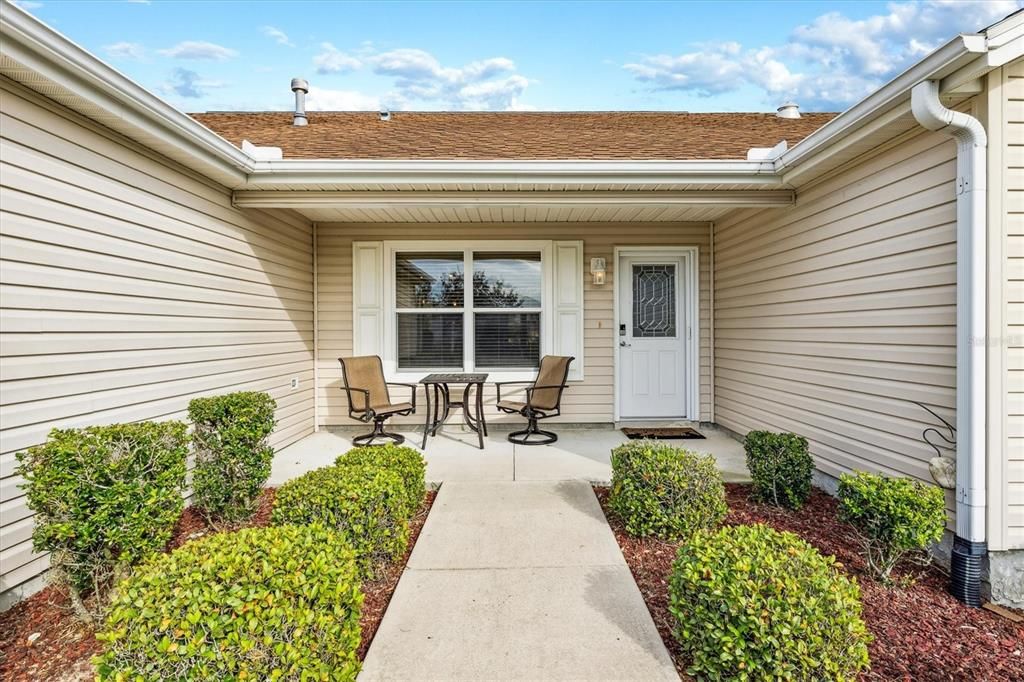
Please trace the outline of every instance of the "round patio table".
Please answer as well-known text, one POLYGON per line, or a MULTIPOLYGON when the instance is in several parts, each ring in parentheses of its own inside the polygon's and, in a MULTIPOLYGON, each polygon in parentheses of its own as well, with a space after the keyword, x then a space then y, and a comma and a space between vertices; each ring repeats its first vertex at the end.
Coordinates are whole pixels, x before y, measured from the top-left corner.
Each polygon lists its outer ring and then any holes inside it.
POLYGON ((489 374, 485 373, 433 373, 422 378, 419 382, 424 386, 426 409, 426 420, 422 448, 425 449, 428 436, 436 436, 438 430, 447 418, 452 407, 462 407, 465 424, 478 435, 479 448, 484 449, 484 437, 487 433, 483 407, 483 386, 489 374), (452 402, 450 385, 464 385, 461 401, 452 402), (433 410, 431 406, 431 387, 433 391, 433 410), (475 386, 475 400, 470 400, 475 386))

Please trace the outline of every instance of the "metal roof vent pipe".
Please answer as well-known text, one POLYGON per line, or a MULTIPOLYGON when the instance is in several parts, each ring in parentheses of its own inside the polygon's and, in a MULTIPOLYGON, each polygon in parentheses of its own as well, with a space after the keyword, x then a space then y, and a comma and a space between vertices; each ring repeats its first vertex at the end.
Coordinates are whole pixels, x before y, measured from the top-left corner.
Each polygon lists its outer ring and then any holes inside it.
POLYGON ((796 103, 790 101, 777 108, 776 116, 780 118, 789 119, 797 119, 801 118, 799 107, 796 103))
POLYGON ((299 78, 293 78, 291 82, 291 89, 295 94, 295 108, 293 122, 293 126, 304 126, 308 125, 308 121, 305 110, 305 96, 309 90, 309 84, 305 79, 299 78))
POLYGON ((379 120, 386 122, 391 120, 391 111, 387 108, 379 110, 379 120))

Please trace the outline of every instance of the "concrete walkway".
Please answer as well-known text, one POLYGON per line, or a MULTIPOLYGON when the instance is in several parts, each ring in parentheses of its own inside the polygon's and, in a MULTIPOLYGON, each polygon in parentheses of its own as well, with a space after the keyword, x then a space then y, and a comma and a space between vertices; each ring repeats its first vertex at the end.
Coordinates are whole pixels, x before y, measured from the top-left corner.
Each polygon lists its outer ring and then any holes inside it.
POLYGON ((679 680, 678 676, 590 486, 579 479, 558 481, 445 481, 365 660, 360 680, 679 680))

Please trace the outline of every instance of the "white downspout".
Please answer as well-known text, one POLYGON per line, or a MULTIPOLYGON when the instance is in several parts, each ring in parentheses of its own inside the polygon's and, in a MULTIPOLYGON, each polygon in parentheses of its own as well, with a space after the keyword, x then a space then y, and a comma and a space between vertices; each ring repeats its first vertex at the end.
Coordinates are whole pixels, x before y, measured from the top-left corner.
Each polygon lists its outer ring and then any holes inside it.
POLYGON ((312 302, 313 310, 313 381, 314 433, 319 432, 321 421, 319 358, 319 298, 318 263, 318 223, 314 221, 311 226, 312 236, 312 258, 313 298, 312 302))
POLYGON ((912 88, 911 106, 914 117, 924 128, 949 134, 957 140, 957 331, 956 335, 957 441, 956 535, 951 569, 954 595, 969 605, 980 606, 980 580, 981 558, 985 555, 986 529, 986 256, 987 251, 986 174, 987 135, 981 123, 970 115, 945 108, 939 100, 939 85, 937 81, 923 81, 912 88))
POLYGON ((710 380, 710 407, 709 420, 712 424, 716 422, 715 406, 716 396, 715 390, 716 378, 715 333, 716 322, 715 307, 715 242, 714 238, 715 222, 711 221, 709 225, 710 286, 709 290, 710 304, 710 368, 711 373, 710 380))

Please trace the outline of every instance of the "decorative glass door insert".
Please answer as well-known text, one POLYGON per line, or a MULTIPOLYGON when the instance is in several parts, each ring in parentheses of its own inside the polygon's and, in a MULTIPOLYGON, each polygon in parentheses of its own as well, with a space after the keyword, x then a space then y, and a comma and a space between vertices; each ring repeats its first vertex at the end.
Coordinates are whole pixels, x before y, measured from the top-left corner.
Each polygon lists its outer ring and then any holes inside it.
POLYGON ((633 287, 632 314, 633 325, 632 334, 633 338, 664 338, 675 337, 677 325, 676 316, 677 309, 676 292, 676 264, 632 264, 633 287))

